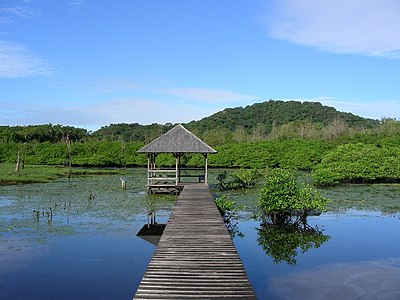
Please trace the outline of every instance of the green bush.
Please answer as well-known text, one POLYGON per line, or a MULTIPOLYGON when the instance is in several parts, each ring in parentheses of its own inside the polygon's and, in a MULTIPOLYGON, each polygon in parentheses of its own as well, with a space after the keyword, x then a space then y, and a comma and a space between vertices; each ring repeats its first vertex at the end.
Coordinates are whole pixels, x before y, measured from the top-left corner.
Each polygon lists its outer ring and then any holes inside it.
POLYGON ((284 223, 288 221, 293 214, 301 218, 305 218, 309 214, 314 211, 324 211, 329 199, 324 198, 319 192, 314 190, 308 186, 303 187, 298 184, 292 171, 281 169, 275 169, 266 177, 264 185, 260 192, 257 205, 263 219, 270 217, 274 218, 277 223, 284 223))

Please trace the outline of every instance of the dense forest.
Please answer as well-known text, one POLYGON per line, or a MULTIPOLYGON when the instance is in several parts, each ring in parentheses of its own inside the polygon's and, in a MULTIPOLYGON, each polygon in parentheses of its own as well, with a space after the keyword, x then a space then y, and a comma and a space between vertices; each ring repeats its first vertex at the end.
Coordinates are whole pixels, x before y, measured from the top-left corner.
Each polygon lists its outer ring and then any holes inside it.
MULTIPOLYGON (((210 156, 209 163, 214 167, 269 168, 280 167, 311 171, 315 181, 323 185, 329 185, 341 182, 400 182, 400 122, 392 119, 375 120, 367 119, 348 113, 338 112, 335 108, 323 106, 319 103, 270 101, 241 108, 226 109, 211 116, 183 125, 217 150, 218 154, 210 156)), ((0 126, 0 163, 15 164, 17 157, 25 164, 36 165, 67 165, 68 160, 75 166, 142 166, 146 165, 146 156, 135 153, 139 148, 173 127, 172 123, 146 125, 134 124, 112 124, 90 134, 84 129, 58 125, 0 126)), ((182 163, 194 166, 203 164, 201 155, 184 156, 182 163)), ((158 159, 159 165, 174 165, 173 156, 161 155, 158 159)))

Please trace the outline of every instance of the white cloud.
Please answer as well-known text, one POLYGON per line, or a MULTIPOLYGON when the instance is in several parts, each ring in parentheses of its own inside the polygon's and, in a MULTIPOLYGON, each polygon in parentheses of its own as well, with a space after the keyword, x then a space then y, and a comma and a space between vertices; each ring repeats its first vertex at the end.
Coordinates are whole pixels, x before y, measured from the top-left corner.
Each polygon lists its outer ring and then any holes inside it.
POLYGON ((192 100, 201 102, 212 103, 230 103, 245 102, 258 99, 258 97, 250 95, 235 93, 227 91, 215 89, 193 88, 173 88, 162 91, 166 94, 186 99, 187 100, 192 100))
POLYGON ((288 41, 292 43, 314 47, 324 51, 343 53, 348 53, 395 58, 400 59, 400 1, 394 0, 334 0, 289 0, 276 2, 276 15, 267 21, 270 35, 275 38, 288 41))
POLYGON ((31 76, 36 75, 50 75, 51 71, 50 67, 46 61, 38 57, 32 53, 24 47, 20 45, 4 41, 0 41, 0 77, 7 78, 14 78, 31 76))

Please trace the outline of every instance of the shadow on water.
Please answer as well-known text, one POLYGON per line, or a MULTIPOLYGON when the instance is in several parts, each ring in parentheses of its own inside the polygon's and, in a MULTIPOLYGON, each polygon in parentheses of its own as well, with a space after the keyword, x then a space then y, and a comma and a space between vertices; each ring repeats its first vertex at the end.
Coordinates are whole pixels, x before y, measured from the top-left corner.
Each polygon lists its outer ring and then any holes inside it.
POLYGON ((166 224, 161 224, 157 223, 156 218, 156 212, 157 211, 153 210, 148 213, 148 220, 147 224, 144 224, 137 234, 137 236, 146 241, 154 245, 156 247, 163 233, 166 226, 166 224))

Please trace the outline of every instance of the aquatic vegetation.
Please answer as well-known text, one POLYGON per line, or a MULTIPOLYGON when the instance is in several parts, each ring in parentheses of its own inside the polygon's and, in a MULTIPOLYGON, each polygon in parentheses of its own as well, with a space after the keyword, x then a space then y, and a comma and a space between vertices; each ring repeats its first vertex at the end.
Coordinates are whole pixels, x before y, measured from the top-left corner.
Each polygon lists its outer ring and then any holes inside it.
POLYGON ((44 183, 61 178, 70 178, 76 176, 107 174, 118 174, 122 172, 120 169, 109 169, 69 168, 61 166, 33 165, 27 165, 25 164, 24 168, 20 168, 19 172, 15 172, 15 166, 12 164, 0 164, 0 185, 19 184, 40 183, 44 183))
POLYGON ((303 187, 298 184, 292 171, 281 169, 272 170, 266 177, 264 185, 259 194, 257 205, 259 209, 260 218, 264 220, 267 218, 273 218, 275 223, 279 222, 283 224, 291 221, 292 216, 297 216, 300 221, 304 219, 312 213, 324 211, 329 200, 321 195, 320 192, 307 185, 303 187))
POLYGON ((228 199, 226 195, 222 195, 222 196, 216 198, 215 201, 216 204, 222 215, 229 211, 233 212, 237 210, 236 205, 237 204, 233 201, 229 200, 228 199))
POLYGON ((243 209, 243 207, 238 206, 234 201, 228 200, 228 199, 227 195, 223 195, 217 198, 216 197, 215 202, 220 212, 226 226, 231 237, 232 238, 237 237, 243 237, 244 235, 240 231, 238 228, 238 221, 239 211, 243 209))
POLYGON ((130 178, 131 184, 127 186, 127 190, 120 190, 120 184, 119 175, 95 175, 79 177, 63 178, 46 183, 39 183, 13 186, 9 185, 0 186, 0 195, 7 195, 6 198, 0 196, 0 223, 0 234, 11 229, 15 232, 22 232, 28 236, 34 236, 40 233, 48 237, 64 233, 77 234, 108 228, 113 228, 122 222, 131 222, 133 217, 139 215, 146 215, 149 210, 154 209, 161 211, 161 215, 167 215, 177 197, 161 195, 148 195, 144 192, 145 180, 145 170, 125 170, 126 176, 130 178))

